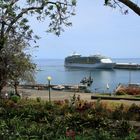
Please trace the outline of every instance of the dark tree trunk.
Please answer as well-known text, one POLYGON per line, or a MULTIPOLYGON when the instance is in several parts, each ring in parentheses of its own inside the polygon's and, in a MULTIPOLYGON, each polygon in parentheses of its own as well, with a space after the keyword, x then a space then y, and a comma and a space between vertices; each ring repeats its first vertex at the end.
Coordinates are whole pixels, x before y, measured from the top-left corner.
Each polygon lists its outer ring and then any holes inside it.
POLYGON ((7 63, 3 60, 1 56, 0 57, 0 95, 4 86, 5 87, 7 83, 7 73, 8 73, 5 69, 5 68, 7 65, 7 63))
POLYGON ((18 95, 17 85, 16 81, 14 85, 15 90, 15 94, 18 95))
POLYGON ((14 85, 15 91, 15 95, 20 96, 18 92, 18 88, 19 82, 17 81, 15 81, 14 85))
POLYGON ((1 96, 2 92, 3 87, 1 85, 0 87, 0 94, 1 96))
POLYGON ((16 96, 18 94, 16 82, 14 85, 15 91, 16 96))

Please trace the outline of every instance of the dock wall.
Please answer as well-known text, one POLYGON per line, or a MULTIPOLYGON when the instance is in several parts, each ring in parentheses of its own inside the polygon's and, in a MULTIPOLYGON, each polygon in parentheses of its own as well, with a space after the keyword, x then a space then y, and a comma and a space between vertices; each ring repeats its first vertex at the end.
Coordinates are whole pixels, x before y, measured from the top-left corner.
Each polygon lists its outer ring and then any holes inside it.
POLYGON ((140 64, 130 63, 116 63, 114 69, 127 69, 132 70, 130 69, 135 70, 140 70, 140 64))
MULTIPOLYGON (((26 84, 24 85, 19 85, 19 87, 27 89, 32 89, 43 90, 47 90, 50 88, 48 87, 53 88, 54 86, 58 86, 56 85, 54 85, 50 84, 52 85, 44 84, 26 84)), ((87 86, 85 85, 80 84, 82 85, 70 85, 64 84, 66 85, 61 85, 64 86, 64 90, 73 91, 82 91, 87 90, 87 86)))

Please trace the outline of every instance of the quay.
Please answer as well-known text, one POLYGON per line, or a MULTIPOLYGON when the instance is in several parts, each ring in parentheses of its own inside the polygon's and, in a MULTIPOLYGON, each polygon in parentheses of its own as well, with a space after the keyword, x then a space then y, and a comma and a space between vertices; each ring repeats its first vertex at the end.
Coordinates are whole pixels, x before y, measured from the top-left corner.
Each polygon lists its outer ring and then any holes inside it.
POLYGON ((134 63, 116 63, 114 67, 114 69, 123 69, 136 70, 140 70, 140 64, 134 63))
MULTIPOLYGON (((44 84, 26 84, 22 85, 19 85, 19 87, 27 89, 31 89, 44 90, 48 90, 50 86, 51 89, 53 89, 53 87, 58 86, 62 86, 65 88, 62 90, 69 91, 79 91, 79 92, 87 90, 87 85, 81 85, 83 84, 77 85, 66 85, 68 84, 62 85, 56 85, 50 84, 52 85, 44 84)), ((56 88, 55 90, 57 90, 56 88)), ((60 90, 59 88, 58 90, 60 90)))

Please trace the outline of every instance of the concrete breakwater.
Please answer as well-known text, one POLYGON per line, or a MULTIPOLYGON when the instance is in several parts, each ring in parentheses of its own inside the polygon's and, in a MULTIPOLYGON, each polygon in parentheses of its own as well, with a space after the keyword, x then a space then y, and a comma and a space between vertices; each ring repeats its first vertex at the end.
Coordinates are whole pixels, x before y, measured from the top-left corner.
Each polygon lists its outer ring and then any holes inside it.
POLYGON ((129 69, 132 70, 130 69, 135 70, 140 70, 140 64, 134 63, 116 63, 114 69, 129 69))
MULTIPOLYGON (((59 86, 58 85, 54 85, 50 84, 52 85, 44 84, 26 84, 24 85, 20 85, 21 88, 30 89, 44 90, 48 90, 50 86, 51 89, 55 89, 53 87, 59 86)), ((60 86, 64 87, 63 90, 74 91, 79 91, 79 92, 87 90, 87 85, 81 85, 83 84, 77 85, 68 85, 64 84, 66 85, 59 85, 60 86)), ((55 90, 62 90, 59 88, 57 89, 56 87, 55 90)))

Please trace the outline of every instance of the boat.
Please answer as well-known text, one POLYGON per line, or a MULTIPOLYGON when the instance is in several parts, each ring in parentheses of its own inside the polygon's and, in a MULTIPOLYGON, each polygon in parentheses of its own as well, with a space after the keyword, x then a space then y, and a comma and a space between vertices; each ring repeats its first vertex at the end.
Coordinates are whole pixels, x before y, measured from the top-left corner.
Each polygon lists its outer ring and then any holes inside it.
POLYGON ((85 77, 86 78, 83 78, 80 82, 80 83, 85 84, 87 84, 87 86, 90 86, 93 82, 92 78, 91 80, 85 77))
POLYGON ((77 53, 73 53, 72 55, 66 57, 65 59, 64 66, 68 68, 83 68, 96 69, 94 68, 99 69, 110 69, 114 68, 115 64, 116 63, 113 63, 111 59, 105 56, 103 56, 99 54, 87 56, 81 56, 81 55, 77 53))
POLYGON ((52 89, 55 90, 64 90, 66 88, 62 85, 55 85, 57 86, 53 86, 52 89))
POLYGON ((85 84, 87 84, 87 86, 91 86, 91 85, 93 82, 93 77, 92 79, 90 75, 89 77, 84 77, 80 82, 80 83, 85 84))

